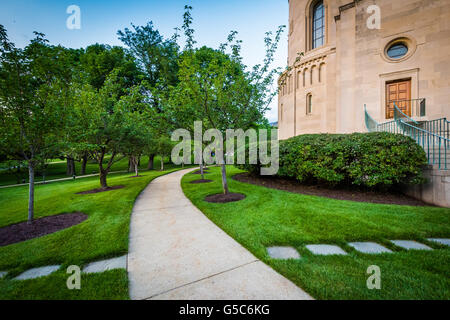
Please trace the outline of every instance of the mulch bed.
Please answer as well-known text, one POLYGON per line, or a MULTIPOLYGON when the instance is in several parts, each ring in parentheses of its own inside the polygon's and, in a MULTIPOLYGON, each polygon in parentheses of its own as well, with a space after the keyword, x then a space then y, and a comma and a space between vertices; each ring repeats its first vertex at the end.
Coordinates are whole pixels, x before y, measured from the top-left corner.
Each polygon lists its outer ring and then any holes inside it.
POLYGON ((227 194, 217 194, 208 196, 204 199, 206 202, 217 203, 225 203, 239 201, 245 198, 245 195, 238 193, 229 193, 227 194))
POLYGON ((417 206, 431 206, 419 200, 418 200, 400 193, 390 192, 389 193, 342 189, 335 189, 312 185, 304 185, 294 180, 285 179, 271 176, 256 176, 245 173, 234 175, 232 179, 242 182, 290 192, 308 195, 312 195, 341 200, 349 200, 359 202, 402 205, 417 206))
POLYGON ((196 180, 190 181, 191 184, 195 184, 208 183, 213 181, 214 180, 204 179, 198 179, 200 180, 196 180))
POLYGON ((99 188, 86 191, 75 193, 78 194, 92 194, 109 191, 120 189, 125 187, 123 185, 119 185, 117 186, 110 187, 103 189, 104 188, 99 188))
POLYGON ((77 212, 75 213, 63 214, 52 216, 50 216, 34 220, 32 224, 30 225, 24 222, 0 228, 0 247, 19 242, 39 237, 59 231, 81 223, 89 217, 81 212, 77 212))
MULTIPOLYGON (((193 174, 201 174, 201 171, 199 170, 192 173, 193 174)), ((209 173, 205 168, 203 171, 204 175, 205 174, 209 173)))

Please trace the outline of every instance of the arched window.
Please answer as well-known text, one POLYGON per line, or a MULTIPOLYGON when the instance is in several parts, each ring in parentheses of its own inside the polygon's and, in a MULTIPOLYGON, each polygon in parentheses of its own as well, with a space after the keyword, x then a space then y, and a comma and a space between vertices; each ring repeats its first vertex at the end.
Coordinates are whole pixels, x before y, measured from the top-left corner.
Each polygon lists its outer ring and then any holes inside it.
POLYGON ((324 16, 325 11, 323 1, 319 1, 313 6, 312 23, 312 49, 318 48, 324 44, 325 30, 325 14, 324 16))
POLYGON ((309 115, 312 113, 312 95, 310 94, 307 95, 306 104, 306 114, 309 115))

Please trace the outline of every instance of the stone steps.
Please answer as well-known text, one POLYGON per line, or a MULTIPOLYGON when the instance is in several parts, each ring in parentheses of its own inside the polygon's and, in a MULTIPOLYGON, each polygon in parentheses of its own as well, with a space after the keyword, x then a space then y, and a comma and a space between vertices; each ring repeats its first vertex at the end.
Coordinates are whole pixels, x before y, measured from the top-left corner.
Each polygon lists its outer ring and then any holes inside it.
MULTIPOLYGON (((127 255, 125 255, 120 257, 98 261, 90 263, 83 268, 82 272, 86 274, 91 273, 99 273, 115 269, 127 269, 127 255)), ((12 280, 24 280, 33 279, 50 275, 60 269, 61 265, 53 265, 49 266, 46 266, 35 268, 30 269, 22 273, 12 280)), ((0 279, 6 276, 8 272, 6 271, 0 271, 0 279)))
MULTIPOLYGON (((351 242, 347 244, 358 252, 366 254, 379 254, 386 253, 395 254, 395 251, 394 251, 374 242, 351 242)), ((329 244, 311 244, 304 247, 314 255, 348 255, 348 253, 338 246, 329 244)), ((269 256, 274 259, 280 259, 284 260, 289 259, 301 259, 300 255, 296 249, 292 247, 269 247, 267 250, 269 256)), ((398 248, 409 250, 435 250, 427 245, 411 240, 388 240, 398 248)), ((450 246, 450 239, 444 238, 428 238, 429 241, 442 245, 450 246)))

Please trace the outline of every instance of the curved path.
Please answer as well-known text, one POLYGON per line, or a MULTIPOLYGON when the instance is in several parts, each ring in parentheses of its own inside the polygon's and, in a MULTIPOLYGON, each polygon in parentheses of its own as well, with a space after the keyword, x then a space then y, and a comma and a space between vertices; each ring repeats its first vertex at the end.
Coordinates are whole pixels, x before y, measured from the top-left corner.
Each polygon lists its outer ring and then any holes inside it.
POLYGON ((134 206, 131 219, 128 261, 130 299, 304 299, 312 299, 308 294, 259 260, 207 218, 185 197, 180 184, 182 176, 193 169, 187 169, 162 176, 152 181, 140 195, 134 206))

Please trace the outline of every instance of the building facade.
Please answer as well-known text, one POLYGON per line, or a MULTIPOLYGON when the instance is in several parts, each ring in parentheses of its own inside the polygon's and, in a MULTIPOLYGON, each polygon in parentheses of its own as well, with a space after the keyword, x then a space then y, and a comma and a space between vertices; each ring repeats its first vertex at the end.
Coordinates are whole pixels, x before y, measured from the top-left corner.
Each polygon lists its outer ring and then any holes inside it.
POLYGON ((289 0, 289 33, 288 68, 279 80, 278 116, 279 138, 284 139, 297 135, 309 133, 346 133, 366 131, 364 105, 372 117, 380 123, 392 120, 394 102, 406 114, 415 120, 422 121, 445 117, 450 118, 450 0, 289 0))

